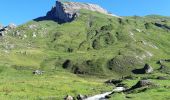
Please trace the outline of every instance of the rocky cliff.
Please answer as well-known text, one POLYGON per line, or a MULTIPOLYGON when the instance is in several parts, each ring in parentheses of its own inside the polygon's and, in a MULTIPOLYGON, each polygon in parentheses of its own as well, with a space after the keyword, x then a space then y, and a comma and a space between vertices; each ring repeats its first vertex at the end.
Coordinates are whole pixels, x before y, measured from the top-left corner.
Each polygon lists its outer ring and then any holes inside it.
POLYGON ((78 13, 80 9, 84 9, 92 11, 100 12, 101 13, 110 15, 109 14, 105 9, 104 9, 98 5, 94 4, 85 3, 71 2, 64 2, 56 1, 56 3, 54 7, 52 7, 51 11, 48 12, 46 16, 46 17, 55 19, 59 19, 61 21, 65 22, 69 22, 73 20, 74 20, 75 17, 79 15, 79 13, 78 13))

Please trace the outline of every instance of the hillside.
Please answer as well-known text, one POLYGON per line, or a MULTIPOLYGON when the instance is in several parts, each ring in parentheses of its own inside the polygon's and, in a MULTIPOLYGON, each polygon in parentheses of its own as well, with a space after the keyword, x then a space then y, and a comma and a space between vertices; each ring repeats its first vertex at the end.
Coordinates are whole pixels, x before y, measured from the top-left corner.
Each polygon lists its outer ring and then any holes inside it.
MULTIPOLYGON (((160 95, 169 91, 166 87, 170 87, 169 80, 165 80, 165 82, 157 81, 154 77, 161 76, 169 76, 170 70, 170 61, 169 63, 170 55, 170 17, 167 17, 155 15, 151 15, 143 17, 138 16, 126 17, 120 17, 98 12, 91 11, 87 9, 79 10, 79 16, 72 18, 75 20, 68 20, 60 21, 54 17, 49 17, 49 11, 46 17, 37 18, 31 21, 17 27, 7 27, 8 30, 3 33, 5 35, 0 36, 0 71, 1 83, 0 88, 2 92, 0 92, 1 97, 8 99, 14 98, 23 99, 46 99, 53 98, 58 100, 62 98, 67 94, 74 95, 74 96, 80 93, 90 95, 98 93, 102 91, 107 91, 112 89, 112 86, 102 83, 108 79, 113 78, 117 79, 128 76, 139 77, 131 81, 127 80, 124 81, 129 87, 140 79, 148 77, 152 79, 155 83, 161 84, 159 88, 149 90, 145 93, 150 93, 153 97, 157 95, 164 99, 169 99, 160 95), (142 74, 135 70, 143 68, 146 63, 153 67, 154 71, 152 74, 142 74), (33 75, 32 72, 37 69, 45 71, 44 75, 33 75), (162 65, 166 67, 160 71, 158 70, 162 65)), ((136 96, 140 96, 147 95, 144 93, 138 94, 130 94, 130 97, 140 99, 136 96)), ((120 98, 123 100, 125 94, 116 94, 115 98, 120 98)))

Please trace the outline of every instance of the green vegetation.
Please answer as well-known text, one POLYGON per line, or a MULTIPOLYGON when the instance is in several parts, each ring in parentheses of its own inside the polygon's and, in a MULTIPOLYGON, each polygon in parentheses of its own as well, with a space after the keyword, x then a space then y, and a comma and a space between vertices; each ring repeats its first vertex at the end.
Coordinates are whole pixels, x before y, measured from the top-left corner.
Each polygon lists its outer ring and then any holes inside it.
POLYGON ((159 70, 160 64, 155 63, 162 59, 170 59, 170 17, 156 16, 154 15, 150 16, 140 17, 136 16, 119 18, 99 13, 82 10, 80 16, 70 23, 59 24, 56 22, 50 20, 38 21, 31 21, 16 28, 8 32, 4 37, 0 37, 0 79, 1 77, 0 86, 0 99, 17 99, 26 99, 30 100, 34 99, 45 100, 53 99, 60 100, 68 94, 75 96, 78 94, 87 94, 89 96, 112 90, 113 86, 105 84, 104 83, 107 79, 114 78, 118 79, 124 76, 132 75, 139 78, 132 80, 128 80, 122 81, 130 87, 133 86, 136 82, 144 77, 148 77, 155 83, 160 85, 157 88, 149 89, 144 92, 139 92, 127 94, 121 93, 116 93, 111 97, 115 100, 122 100, 126 99, 141 100, 145 99, 152 100, 154 99, 159 100, 170 100, 169 87, 169 80, 164 80, 160 81, 155 78, 157 76, 169 76, 170 68, 170 62, 166 61, 162 62, 162 64, 167 67, 161 71, 159 70), (135 69, 142 68, 148 62, 155 70, 153 74, 145 75, 134 75, 131 71, 135 69), (38 69, 46 72, 42 75, 33 75, 32 72, 38 69))

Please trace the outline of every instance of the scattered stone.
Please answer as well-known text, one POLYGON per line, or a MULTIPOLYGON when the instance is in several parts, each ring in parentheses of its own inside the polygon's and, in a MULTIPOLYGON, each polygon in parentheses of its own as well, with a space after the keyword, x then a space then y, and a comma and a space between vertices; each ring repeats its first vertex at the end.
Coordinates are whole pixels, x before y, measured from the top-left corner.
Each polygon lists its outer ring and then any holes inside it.
POLYGON ((158 70, 162 70, 166 69, 166 66, 163 65, 162 64, 158 70))
POLYGON ((127 89, 123 88, 125 87, 117 87, 114 89, 113 90, 114 94, 116 92, 121 92, 127 89))
POLYGON ((20 32, 18 30, 13 34, 16 36, 20 36, 20 32))
POLYGON ((158 62, 157 60, 157 64, 163 65, 162 64, 163 60, 159 60, 158 62))
POLYGON ((148 57, 152 57, 153 55, 151 52, 147 51, 146 52, 146 53, 148 57))
POLYGON ((24 38, 27 38, 27 35, 23 35, 24 38))
POLYGON ((32 34, 33 39, 34 38, 38 37, 37 36, 35 32, 32 34))
POLYGON ((27 26, 29 27, 29 29, 33 29, 37 28, 37 25, 32 24, 32 25, 27 26))
POLYGON ((112 79, 107 81, 104 83, 109 84, 114 84, 114 85, 118 84, 122 82, 122 80, 121 80, 112 79))
POLYGON ((77 97, 77 100, 83 100, 87 98, 87 97, 88 96, 79 94, 77 97))
POLYGON ((72 96, 68 95, 63 99, 66 100, 74 100, 74 98, 72 96))
POLYGON ((140 29, 136 29, 137 32, 141 32, 141 30, 140 29))
POLYGON ((40 70, 36 70, 32 72, 34 73, 32 74, 37 75, 41 75, 45 72, 40 70))
POLYGON ((3 29, 3 25, 0 24, 0 30, 3 29))

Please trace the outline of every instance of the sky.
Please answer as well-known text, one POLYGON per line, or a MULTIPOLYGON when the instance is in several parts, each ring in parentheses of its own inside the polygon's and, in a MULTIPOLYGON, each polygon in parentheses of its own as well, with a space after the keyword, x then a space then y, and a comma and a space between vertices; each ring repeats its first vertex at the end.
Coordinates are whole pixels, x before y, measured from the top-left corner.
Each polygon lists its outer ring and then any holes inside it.
MULTIPOLYGON (((99 5, 106 9, 110 12, 117 15, 122 16, 131 16, 135 15, 142 16, 153 14, 157 14, 166 16, 170 16, 170 0, 71 0, 69 1, 83 2, 90 3, 94 3, 99 5)), ((1 0, 0 5, 0 24, 7 25, 10 23, 14 23, 18 25, 22 24, 30 20, 38 17, 43 16, 47 13, 55 3, 56 0, 1 0)))

